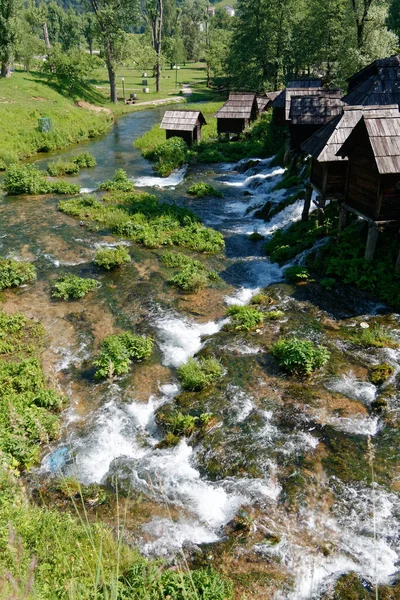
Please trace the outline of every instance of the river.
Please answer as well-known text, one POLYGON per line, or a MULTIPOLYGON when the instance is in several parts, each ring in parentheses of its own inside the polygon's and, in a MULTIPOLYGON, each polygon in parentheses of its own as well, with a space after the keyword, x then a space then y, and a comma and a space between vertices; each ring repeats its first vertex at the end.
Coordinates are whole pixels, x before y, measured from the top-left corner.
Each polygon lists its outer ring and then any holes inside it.
MULTIPOLYGON (((208 226, 220 230, 226 240, 226 256, 207 259, 222 277, 222 284, 189 297, 175 292, 166 284, 159 266, 159 252, 131 245, 132 263, 117 273, 98 275, 91 262, 96 248, 117 243, 117 238, 89 230, 56 209, 58 198, 4 198, 1 204, 2 229, 0 241, 1 254, 35 262, 39 279, 33 284, 5 294, 6 310, 17 310, 43 322, 49 340, 44 356, 44 367, 70 401, 62 417, 62 435, 58 442, 45 450, 39 477, 74 476, 84 484, 109 482, 116 473, 132 491, 152 500, 151 512, 132 529, 132 537, 145 554, 170 558, 183 548, 195 554, 198 547, 227 552, 223 542, 234 536, 235 515, 246 514, 248 533, 231 551, 233 569, 244 569, 247 562, 268 581, 262 597, 294 600, 329 597, 339 576, 354 570, 368 585, 393 583, 399 558, 399 484, 397 374, 400 368, 400 352, 389 348, 359 350, 349 347, 337 333, 341 326, 358 328, 362 322, 382 322, 390 325, 400 340, 400 318, 364 297, 340 292, 318 293, 315 287, 296 289, 283 283, 283 268, 270 262, 263 252, 263 242, 250 241, 249 234, 256 230, 265 236, 301 217, 301 201, 289 206, 267 223, 254 218, 254 210, 267 200, 280 201, 285 191, 272 191, 284 172, 263 159, 246 171, 239 165, 192 166, 161 182, 131 143, 160 120, 164 108, 130 114, 118 120, 109 134, 78 146, 94 155, 99 165, 68 179, 87 193, 122 167, 138 186, 193 209, 208 226), (202 397, 205 409, 218 417, 218 424, 202 439, 183 439, 175 448, 157 448, 162 436, 155 421, 155 411, 172 402, 179 392, 175 368, 205 347, 221 358, 225 369, 224 381, 214 394, 202 397), (155 358, 135 367, 132 374, 110 383, 93 383, 90 362, 102 337, 126 327, 150 334, 156 342, 155 358), (305 385, 278 373, 266 351, 277 331, 328 342, 333 351, 334 365, 305 385), (247 303, 256 292, 268 286, 275 305, 286 313, 282 320, 250 335, 229 334, 224 330, 226 306, 247 303), (57 302, 50 300, 49 286, 60 271, 98 277, 102 285, 99 292, 78 302, 57 302), (357 457, 361 475, 340 477, 336 467, 326 466, 336 451, 346 453, 350 447, 361 453, 368 434, 376 445, 381 476, 373 489, 370 483, 367 457, 357 457), (395 367, 390 405, 392 427, 370 412, 371 403, 381 391, 367 380, 368 365, 388 362, 395 367), (208 179, 224 196, 217 199, 192 199, 185 193, 191 183, 208 179), (374 542, 373 502, 377 537, 374 542)), ((75 147, 56 154, 64 160, 78 152, 75 147)), ((51 155, 34 161, 44 168, 51 155)), ((251 597, 262 596, 258 587, 251 597)))

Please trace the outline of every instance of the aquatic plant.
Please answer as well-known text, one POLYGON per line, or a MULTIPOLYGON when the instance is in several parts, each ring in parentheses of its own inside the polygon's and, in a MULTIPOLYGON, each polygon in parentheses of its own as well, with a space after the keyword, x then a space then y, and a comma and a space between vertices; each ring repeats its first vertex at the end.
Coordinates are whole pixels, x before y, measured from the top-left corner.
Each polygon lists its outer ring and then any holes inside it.
POLYGON ((99 189, 107 191, 113 191, 130 192, 134 190, 134 182, 128 179, 126 171, 120 168, 115 171, 113 178, 104 182, 100 184, 99 189))
POLYGON ((190 257, 182 253, 178 252, 172 252, 166 251, 161 255, 160 259, 163 265, 167 267, 176 268, 182 268, 190 266, 196 266, 199 268, 204 268, 201 262, 190 257))
POLYGON ((278 362, 279 366, 290 374, 294 374, 302 376, 309 376, 314 371, 324 366, 330 358, 330 353, 326 347, 322 346, 316 346, 311 340, 302 340, 294 337, 292 338, 280 338, 270 349, 271 353, 278 362))
POLYGON ((97 162, 93 155, 92 155, 88 152, 84 152, 75 156, 70 160, 77 165, 80 169, 85 168, 92 168, 96 166, 97 162))
POLYGON ((270 305, 274 303, 274 299, 270 297, 270 296, 263 292, 259 292, 261 293, 256 294, 251 298, 250 303, 252 305, 270 305))
POLYGON ((71 175, 78 174, 80 169, 78 164, 71 161, 67 162, 60 160, 53 162, 48 164, 47 170, 50 176, 55 177, 65 175, 71 175))
POLYGON ((62 181, 51 182, 46 179, 45 173, 41 171, 34 165, 11 165, 8 169, 4 178, 3 185, 5 191, 10 195, 19 195, 26 194, 37 195, 51 193, 73 195, 79 193, 81 187, 62 181))
POLYGON ((380 385, 384 383, 393 375, 394 371, 394 367, 387 363, 384 363, 374 366, 369 369, 369 379, 372 383, 376 385, 380 385))
POLYGON ((133 360, 137 361, 144 360, 150 357, 153 349, 153 342, 151 338, 125 332, 121 334, 108 336, 102 341, 100 353, 99 357, 93 363, 96 368, 95 379, 106 378, 112 379, 115 376, 129 372, 133 360))
POLYGON ((248 237, 249 240, 254 241, 260 241, 265 239, 265 237, 263 235, 256 231, 253 231, 248 237))
POLYGON ((322 278, 320 281, 321 286, 325 289, 329 291, 335 289, 337 284, 336 279, 327 277, 329 278, 322 278))
POLYGON ((188 154, 188 147, 185 141, 179 137, 172 137, 161 144, 145 156, 147 158, 155 162, 155 168, 158 174, 163 177, 169 176, 173 171, 187 162, 188 154))
POLYGON ((223 193, 221 191, 217 190, 211 185, 203 182, 198 183, 194 184, 187 190, 188 194, 201 198, 206 196, 223 197, 223 193))
POLYGON ((389 330, 381 325, 377 324, 373 324, 367 328, 362 328, 355 330, 352 328, 342 329, 344 335, 354 344, 368 348, 369 347, 379 347, 381 348, 386 347, 393 348, 398 346, 398 344, 389 330))
POLYGON ((223 371, 221 363, 216 359, 212 357, 203 357, 198 359, 191 358, 184 364, 179 367, 177 371, 178 378, 183 388, 184 389, 190 391, 200 391, 221 377, 223 371))
POLYGON ((307 269, 303 266, 297 265, 289 267, 284 271, 285 278, 290 282, 296 283, 300 281, 304 281, 310 278, 310 274, 307 269))
POLYGON ((17 261, 12 259, 0 259, 0 290, 12 287, 16 287, 33 280, 36 275, 34 266, 30 263, 17 261))
POLYGON ((265 318, 268 320, 273 320, 271 321, 278 320, 284 317, 284 312, 280 310, 272 310, 265 313, 265 318))
POLYGON ((226 312, 226 316, 230 317, 231 323, 227 327, 236 331, 249 331, 260 325, 264 319, 264 314, 255 308, 249 306, 231 305, 226 312))
POLYGON ((188 266, 183 269, 180 272, 167 281, 170 283, 186 292, 193 292, 198 290, 206 286, 208 282, 207 274, 204 269, 199 269, 195 266, 188 266))
POLYGON ((100 283, 96 279, 83 278, 70 274, 63 274, 58 277, 53 287, 51 295, 53 298, 66 300, 71 299, 78 299, 83 297, 93 290, 99 287, 100 283))
POLYGON ((114 248, 102 248, 97 251, 94 258, 94 264, 99 267, 109 270, 130 262, 131 262, 131 258, 129 252, 124 246, 121 245, 114 248))

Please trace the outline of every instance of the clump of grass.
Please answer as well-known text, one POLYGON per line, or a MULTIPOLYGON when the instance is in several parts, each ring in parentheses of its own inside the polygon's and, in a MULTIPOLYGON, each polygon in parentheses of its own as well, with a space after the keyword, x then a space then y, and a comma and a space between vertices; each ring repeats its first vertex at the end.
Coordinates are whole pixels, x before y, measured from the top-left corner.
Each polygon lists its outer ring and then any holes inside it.
POLYGON ((188 158, 188 147, 186 143, 182 138, 176 137, 172 137, 158 146, 152 151, 145 153, 145 157, 155 162, 155 169, 160 176, 167 177, 176 169, 184 165, 188 158))
POLYGON ((280 338, 271 348, 271 353, 277 360, 280 367, 289 373, 301 376, 309 376, 314 371, 321 368, 326 364, 330 357, 330 353, 326 347, 322 346, 316 346, 311 340, 302 340, 295 338, 280 338))
POLYGON ((209 184, 202 182, 194 184, 187 190, 188 194, 195 196, 199 198, 209 196, 219 197, 223 197, 223 193, 215 188, 209 184))
POLYGON ((393 366, 387 363, 383 363, 370 368, 369 373, 369 379, 372 383, 376 385, 380 385, 384 383, 393 375, 394 371, 393 366))
POLYGON ((254 241, 260 241, 265 239, 265 237, 263 235, 256 231, 253 231, 248 237, 249 240, 254 241))
POLYGON ((305 266, 295 265, 287 268, 284 272, 285 277, 288 281, 293 283, 297 283, 301 281, 305 281, 310 278, 310 274, 305 266))
POLYGON ((0 259, 0 291, 6 288, 17 287, 34 279, 36 275, 34 266, 31 263, 21 262, 11 259, 0 259))
POLYGON ((94 264, 106 270, 110 270, 120 266, 127 263, 131 262, 131 258, 129 252, 124 246, 120 245, 115 248, 102 248, 97 251, 94 258, 94 264))
POLYGON ((8 195, 20 195, 27 194, 36 195, 52 193, 70 195, 76 194, 80 192, 80 186, 70 184, 64 181, 51 182, 46 179, 45 174, 34 165, 11 165, 8 169, 4 178, 3 186, 8 195))
POLYGON ((53 287, 51 296, 53 298, 66 300, 73 299, 78 299, 82 298, 92 291, 98 288, 100 284, 97 280, 93 279, 79 277, 72 274, 63 274, 58 277, 53 287))
POLYGON ((137 361, 144 360, 150 357, 153 349, 153 342, 151 338, 132 334, 126 332, 121 334, 108 336, 103 340, 99 357, 93 363, 96 368, 95 377, 97 379, 106 378, 111 379, 116 376, 129 372, 133 360, 137 361))
POLYGON ((274 303, 274 299, 269 296, 263 292, 259 292, 261 293, 256 294, 251 298, 250 303, 252 305, 270 305, 274 303))
POLYGON ((77 165, 79 169, 88 168, 92 168, 96 166, 97 162, 93 155, 87 152, 83 152, 75 156, 71 159, 73 163, 77 165))
POLYGON ((236 331, 249 331, 254 329, 262 323, 264 319, 264 314, 255 308, 248 306, 233 305, 228 308, 226 315, 231 318, 231 324, 227 327, 236 331))
POLYGON ((189 414, 185 414, 180 411, 168 409, 157 414, 157 421, 166 433, 172 435, 179 440, 183 436, 189 436, 196 432, 200 431, 208 425, 213 417, 212 413, 203 413, 198 416, 194 416, 189 414))
POLYGON ((79 165, 71 161, 67 162, 59 160, 48 164, 47 169, 50 176, 54 177, 66 175, 73 175, 78 174, 80 170, 79 165))
POLYGON ((204 389, 221 377, 223 371, 221 363, 216 359, 212 357, 207 357, 209 358, 190 359, 185 364, 180 366, 177 371, 179 381, 181 382, 183 389, 190 391, 200 391, 204 389))
POLYGON ((196 266, 201 269, 203 266, 201 262, 194 259, 182 253, 178 252, 172 252, 166 251, 161 256, 161 261, 164 266, 172 268, 183 268, 191 266, 196 266))
POLYGON ((164 265, 168 267, 181 269, 177 274, 168 280, 168 282, 186 292, 194 292, 206 286, 211 281, 215 281, 219 280, 218 274, 213 271, 208 271, 201 262, 185 255, 181 253, 166 252, 162 255, 161 260, 164 265))
POLYGON ((272 310, 265 313, 265 318, 268 320, 273 320, 271 321, 278 320, 284 317, 284 312, 280 310, 272 310))
POLYGON ((134 190, 134 183, 128 179, 126 171, 121 168, 116 170, 114 175, 112 179, 104 182, 100 184, 99 189, 107 191, 113 191, 130 192, 134 190))
POLYGON ((382 348, 386 347, 393 348, 398 347, 398 344, 389 331, 384 327, 380 325, 373 325, 368 328, 357 330, 356 331, 349 329, 345 332, 346 337, 352 342, 357 345, 368 348, 371 347, 377 347, 382 348))

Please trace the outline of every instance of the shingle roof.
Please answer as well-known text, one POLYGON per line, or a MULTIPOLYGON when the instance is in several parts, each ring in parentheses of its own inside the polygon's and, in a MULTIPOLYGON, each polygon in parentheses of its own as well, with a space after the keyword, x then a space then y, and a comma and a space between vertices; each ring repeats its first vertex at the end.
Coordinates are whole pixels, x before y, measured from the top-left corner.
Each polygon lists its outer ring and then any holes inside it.
POLYGON ((286 90, 285 103, 285 119, 286 121, 290 120, 290 113, 291 103, 292 97, 307 96, 328 96, 332 98, 341 98, 342 93, 340 89, 334 89, 312 88, 291 88, 286 90))
POLYGON ((379 112, 373 111, 364 113, 356 127, 348 139, 339 152, 342 156, 346 156, 351 145, 351 141, 352 135, 356 128, 365 127, 368 135, 378 170, 380 174, 400 174, 400 113, 393 114, 391 110, 379 112))
POLYGON ((207 124, 203 115, 200 111, 171 110, 170 110, 167 110, 164 115, 160 127, 162 129, 180 131, 191 131, 196 127, 198 120, 202 125, 207 124))
POLYGON ((290 116, 291 124, 296 125, 323 125, 329 122, 336 116, 342 112, 344 104, 338 97, 322 96, 310 96, 294 96, 291 100, 290 116))
POLYGON ((348 159, 337 155, 342 146, 366 111, 377 116, 391 114, 395 115, 400 114, 397 105, 385 106, 387 107, 375 106, 368 107, 358 106, 343 106, 343 112, 311 136, 307 141, 302 144, 302 150, 316 159, 320 162, 329 162, 346 160, 348 159))
POLYGON ((255 93, 237 92, 231 92, 228 100, 215 114, 216 118, 250 119, 252 115, 253 110, 258 111, 255 93))
POLYGON ((285 108, 286 89, 290 88, 294 88, 298 89, 303 88, 318 88, 322 87, 322 79, 316 79, 302 78, 289 81, 286 87, 282 89, 274 100, 272 104, 272 108, 285 108))
POLYGON ((280 93, 279 91, 274 91, 272 92, 268 92, 266 93, 262 96, 257 97, 257 104, 259 112, 261 112, 267 110, 271 105, 274 100, 280 93))
POLYGON ((396 104, 400 105, 400 54, 383 59, 378 59, 354 75, 349 80, 349 92, 343 97, 343 101, 352 105, 387 105, 396 104))

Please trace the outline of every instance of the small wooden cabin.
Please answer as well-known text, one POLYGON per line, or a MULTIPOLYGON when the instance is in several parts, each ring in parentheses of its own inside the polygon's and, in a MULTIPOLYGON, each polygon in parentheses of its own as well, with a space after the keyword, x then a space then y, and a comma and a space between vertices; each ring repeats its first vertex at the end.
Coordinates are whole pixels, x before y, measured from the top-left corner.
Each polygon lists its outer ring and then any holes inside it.
POLYGON ((172 137, 180 137, 187 143, 189 147, 195 142, 199 142, 201 139, 201 134, 202 126, 206 124, 203 114, 199 111, 173 110, 167 110, 164 115, 160 128, 166 130, 166 139, 170 139, 172 137))
POLYGON ((274 120, 277 124, 282 125, 286 124, 285 112, 286 100, 286 91, 293 88, 298 89, 307 89, 322 88, 322 79, 302 78, 293 80, 289 81, 286 87, 280 91, 276 97, 271 104, 273 110, 273 114, 274 120))
POLYGON ((372 63, 348 79, 348 93, 342 98, 346 104, 355 105, 371 106, 378 105, 382 106, 395 104, 400 105, 400 55, 393 56, 376 60, 372 63))
POLYGON ((217 127, 218 135, 225 134, 239 134, 243 132, 246 126, 256 119, 258 112, 257 102, 255 93, 237 92, 233 92, 229 94, 229 99, 215 115, 217 119, 217 127))
POLYGON ((289 131, 290 135, 290 144, 292 150, 300 150, 301 144, 309 138, 317 131, 342 112, 344 104, 340 98, 341 92, 336 90, 331 92, 325 89, 323 94, 307 96, 301 95, 292 97, 289 117, 290 121, 289 131))
POLYGON ((372 111, 364 114, 338 152, 339 156, 348 158, 348 170, 345 194, 345 206, 353 212, 378 224, 393 221, 400 224, 400 113, 393 114, 392 110, 383 111, 381 107, 379 113, 372 111))
POLYGON ((267 92, 261 96, 257 96, 257 101, 258 111, 259 113, 266 112, 270 107, 271 109, 272 104, 275 99, 280 93, 279 91, 274 91, 276 92, 267 92))

